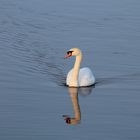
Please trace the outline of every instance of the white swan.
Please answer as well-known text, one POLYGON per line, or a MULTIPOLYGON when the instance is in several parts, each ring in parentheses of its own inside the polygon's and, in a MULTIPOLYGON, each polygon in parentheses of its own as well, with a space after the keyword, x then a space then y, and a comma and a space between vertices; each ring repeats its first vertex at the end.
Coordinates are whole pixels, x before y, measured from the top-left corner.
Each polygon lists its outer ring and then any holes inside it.
POLYGON ((93 75, 91 70, 87 67, 81 68, 80 70, 80 66, 82 58, 82 53, 80 49, 76 48, 73 48, 68 51, 66 56, 64 57, 67 58, 72 56, 76 56, 75 64, 74 65, 73 69, 72 69, 68 72, 66 80, 66 84, 70 87, 83 87, 90 86, 95 84, 95 77, 93 75))

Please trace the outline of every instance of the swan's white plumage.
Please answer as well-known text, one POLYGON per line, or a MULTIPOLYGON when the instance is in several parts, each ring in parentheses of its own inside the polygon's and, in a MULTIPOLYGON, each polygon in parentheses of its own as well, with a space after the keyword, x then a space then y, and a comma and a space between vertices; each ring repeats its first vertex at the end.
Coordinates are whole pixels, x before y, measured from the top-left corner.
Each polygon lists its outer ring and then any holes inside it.
POLYGON ((80 49, 76 48, 73 48, 68 51, 66 56, 64 57, 66 58, 70 58, 68 57, 74 56, 76 57, 74 65, 72 70, 70 70, 67 76, 66 80, 66 84, 70 87, 83 87, 90 86, 94 84, 95 84, 95 78, 92 73, 92 71, 88 68, 87 67, 83 68, 80 69, 81 62, 83 57, 82 52, 80 49))
MULTIPOLYGON (((83 67, 85 68, 81 68, 79 71, 78 82, 78 87, 82 87, 94 85, 95 83, 95 79, 94 75, 93 75, 91 70, 87 67, 83 67)), ((68 73, 67 75, 66 84, 69 86, 72 79, 72 77, 73 69, 71 69, 68 73)))

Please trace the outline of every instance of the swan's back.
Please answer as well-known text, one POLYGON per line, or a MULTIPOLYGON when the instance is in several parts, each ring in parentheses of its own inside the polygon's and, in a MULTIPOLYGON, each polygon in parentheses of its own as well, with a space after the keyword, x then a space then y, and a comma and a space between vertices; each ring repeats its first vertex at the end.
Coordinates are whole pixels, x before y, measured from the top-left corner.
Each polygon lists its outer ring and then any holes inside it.
MULTIPOLYGON (((79 71, 79 75, 78 79, 79 87, 81 87, 90 86, 95 84, 95 79, 94 75, 93 75, 91 70, 87 67, 83 67, 85 68, 81 68, 79 71)), ((67 79, 66 82, 68 86, 70 82, 72 77, 72 73, 73 69, 71 70, 70 70, 67 76, 67 79)))
POLYGON ((79 72, 79 86, 90 86, 94 84, 95 84, 95 77, 93 75, 91 70, 87 67, 83 68, 81 68, 79 72))

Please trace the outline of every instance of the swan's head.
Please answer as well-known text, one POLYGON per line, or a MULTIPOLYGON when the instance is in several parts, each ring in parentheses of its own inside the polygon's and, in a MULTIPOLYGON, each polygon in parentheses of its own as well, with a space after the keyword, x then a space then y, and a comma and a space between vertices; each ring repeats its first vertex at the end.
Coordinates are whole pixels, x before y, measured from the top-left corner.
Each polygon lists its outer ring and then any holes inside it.
POLYGON ((77 48, 73 48, 68 51, 67 52, 66 56, 63 58, 68 58, 72 56, 76 56, 81 55, 81 50, 77 48))

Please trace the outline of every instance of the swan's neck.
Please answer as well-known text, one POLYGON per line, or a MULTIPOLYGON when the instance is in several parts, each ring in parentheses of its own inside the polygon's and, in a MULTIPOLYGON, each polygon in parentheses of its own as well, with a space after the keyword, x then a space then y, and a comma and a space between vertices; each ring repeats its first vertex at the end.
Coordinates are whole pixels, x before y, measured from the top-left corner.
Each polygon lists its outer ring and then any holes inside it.
POLYGON ((79 83, 78 82, 79 71, 82 59, 82 53, 80 53, 80 54, 76 56, 75 64, 74 64, 72 76, 72 86, 77 87, 78 87, 79 83))

